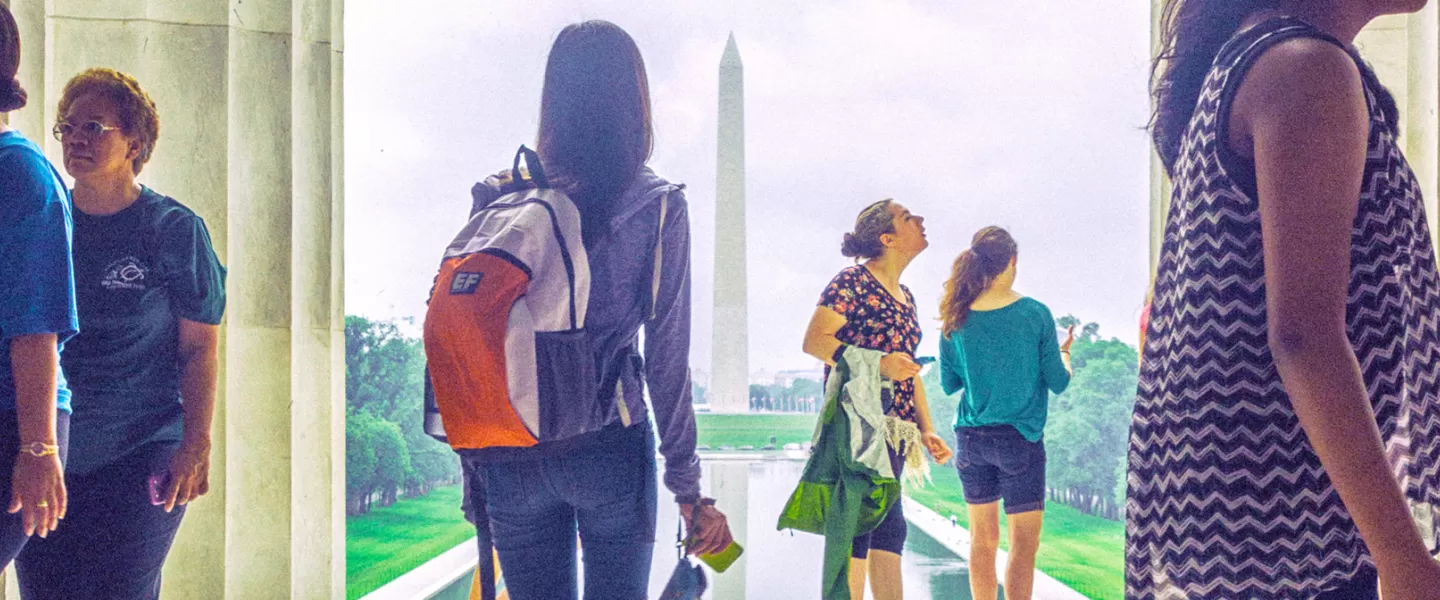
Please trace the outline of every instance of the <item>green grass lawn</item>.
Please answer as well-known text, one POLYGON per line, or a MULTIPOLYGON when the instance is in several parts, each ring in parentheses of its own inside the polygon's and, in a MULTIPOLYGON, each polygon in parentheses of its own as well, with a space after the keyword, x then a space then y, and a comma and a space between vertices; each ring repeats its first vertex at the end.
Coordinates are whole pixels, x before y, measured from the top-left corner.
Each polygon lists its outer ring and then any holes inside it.
POLYGON ((777 448, 789 443, 803 443, 811 440, 818 414, 766 414, 758 415, 697 413, 698 445, 708 445, 713 450, 725 444, 737 448, 746 445, 754 446, 757 450, 770 443, 770 437, 775 437, 777 448))
POLYGON ((435 489, 424 497, 403 499, 388 507, 376 509, 365 515, 348 517, 346 527, 347 599, 354 600, 374 590, 474 536, 475 528, 464 519, 460 506, 463 490, 458 486, 435 489))
MULTIPOLYGON (((1124 597, 1124 523, 1085 514, 1076 509, 1059 503, 1047 502, 1040 550, 1037 557, 1037 566, 1039 570, 1092 599, 1120 599, 1124 597)), ((932 466, 933 484, 927 487, 906 489, 909 496, 945 516, 955 516, 960 525, 968 528, 968 517, 957 472, 952 466, 932 466)), ((1005 528, 1006 518, 1001 512, 1001 546, 1008 549, 1005 528)))

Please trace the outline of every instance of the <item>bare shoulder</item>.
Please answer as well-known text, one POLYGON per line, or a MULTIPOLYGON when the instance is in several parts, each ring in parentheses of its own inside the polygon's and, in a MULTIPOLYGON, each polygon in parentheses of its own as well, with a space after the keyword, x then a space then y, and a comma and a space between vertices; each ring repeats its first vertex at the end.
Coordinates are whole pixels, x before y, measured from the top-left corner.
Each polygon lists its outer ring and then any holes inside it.
POLYGON ((1292 109, 1315 108, 1348 104, 1351 99, 1363 101, 1363 90, 1361 76, 1355 61, 1347 51, 1331 42, 1315 38, 1303 37, 1280 42, 1257 57, 1237 92, 1236 108, 1246 107, 1251 114, 1287 113, 1292 109))
POLYGON ((1301 37, 1283 41, 1264 51, 1255 61, 1237 90, 1231 113, 1230 139, 1233 147, 1243 155, 1252 155, 1254 132, 1262 125, 1307 127, 1319 124, 1336 133, 1352 129, 1365 122, 1366 106, 1360 71, 1354 60, 1346 50, 1329 41, 1310 37, 1301 37))

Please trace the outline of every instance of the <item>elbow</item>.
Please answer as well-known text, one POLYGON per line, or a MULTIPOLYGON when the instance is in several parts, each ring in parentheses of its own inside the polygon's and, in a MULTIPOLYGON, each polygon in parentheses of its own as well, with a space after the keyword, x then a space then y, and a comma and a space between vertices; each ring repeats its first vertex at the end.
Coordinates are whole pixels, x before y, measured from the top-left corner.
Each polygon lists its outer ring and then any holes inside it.
POLYGON ((823 350, 823 336, 807 335, 802 344, 802 351, 806 354, 815 358, 823 362, 829 362, 830 357, 823 350))
POLYGON ((1282 320, 1272 319, 1267 341, 1270 351, 1278 369, 1287 370, 1293 367, 1300 367, 1316 360, 1326 360, 1330 357, 1353 352, 1343 322, 1324 326, 1286 326, 1282 320))

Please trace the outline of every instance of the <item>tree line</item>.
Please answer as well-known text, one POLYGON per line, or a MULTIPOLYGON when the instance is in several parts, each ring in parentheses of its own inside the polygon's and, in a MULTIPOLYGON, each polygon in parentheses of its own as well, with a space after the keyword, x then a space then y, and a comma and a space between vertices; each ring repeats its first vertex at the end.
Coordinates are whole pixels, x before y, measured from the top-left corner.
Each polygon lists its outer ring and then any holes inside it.
MULTIPOLYGON (((347 417, 346 421, 347 515, 366 514, 374 505, 387 506, 403 496, 421 496, 435 487, 460 482, 459 460, 450 447, 427 436, 422 430, 423 346, 419 339, 405 336, 395 323, 350 316, 346 318, 346 367, 347 417)), ((1071 350, 1074 377, 1065 393, 1051 397, 1045 436, 1047 452, 1047 479, 1050 499, 1105 518, 1120 519, 1124 500, 1128 432, 1138 376, 1138 357, 1134 348, 1114 338, 1101 339, 1097 323, 1083 324, 1072 315, 1057 320, 1062 329, 1077 324, 1078 336, 1071 350)), ((818 382, 798 378, 788 385, 751 386, 751 410, 813 412, 822 393, 818 382)), ((922 375, 935 426, 946 430, 954 421, 957 398, 947 398, 940 387, 938 364, 931 363, 922 375)), ((703 398, 705 390, 696 385, 696 400, 703 398)))
POLYGON ((424 495, 437 486, 459 483, 460 475, 458 456, 448 446, 425 435, 422 424, 424 359, 423 344, 419 339, 403 335, 395 323, 347 315, 345 323, 346 353, 346 478, 347 515, 363 515, 376 506, 388 506, 403 496, 412 497, 424 495))

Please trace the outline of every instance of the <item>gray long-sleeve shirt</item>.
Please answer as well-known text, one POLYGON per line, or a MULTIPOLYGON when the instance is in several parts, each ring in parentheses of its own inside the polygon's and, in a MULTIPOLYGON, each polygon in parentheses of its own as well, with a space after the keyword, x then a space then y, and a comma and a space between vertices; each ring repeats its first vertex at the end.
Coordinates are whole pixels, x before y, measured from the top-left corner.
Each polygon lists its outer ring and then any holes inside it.
MULTIPOLYGON (((615 389, 618 378, 629 415, 622 417, 617 410, 609 417, 612 422, 639 422, 646 418, 646 396, 654 413, 655 425, 660 441, 659 450, 665 459, 664 483, 679 501, 692 501, 699 496, 700 465, 696 453, 696 430, 689 368, 690 322, 690 240, 688 208, 681 186, 667 182, 646 166, 619 201, 599 242, 587 247, 591 284, 585 327, 593 344, 602 393, 615 389), (658 239, 661 259, 661 280, 652 308, 651 297, 662 197, 667 197, 662 239, 658 239), (642 356, 638 344, 642 325, 644 329, 644 348, 642 356)), ((473 186, 472 214, 501 196, 501 180, 495 176, 473 186)))

